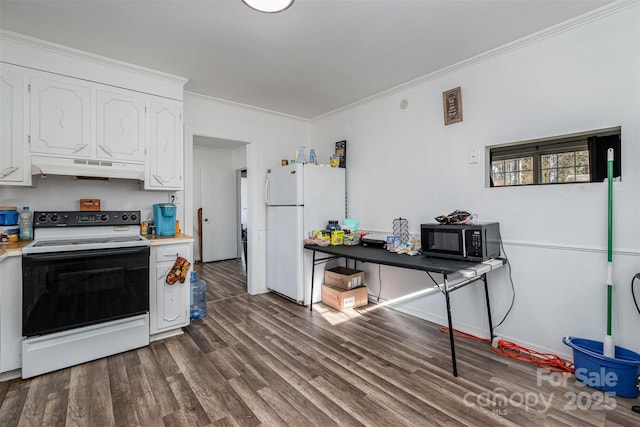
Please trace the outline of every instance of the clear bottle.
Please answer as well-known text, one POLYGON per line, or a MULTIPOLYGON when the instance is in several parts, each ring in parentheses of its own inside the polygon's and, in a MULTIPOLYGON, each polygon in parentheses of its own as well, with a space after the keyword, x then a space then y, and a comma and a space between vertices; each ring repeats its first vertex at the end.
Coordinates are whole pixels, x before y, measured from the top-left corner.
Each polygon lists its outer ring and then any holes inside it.
POLYGON ((309 161, 309 163, 312 164, 316 165, 317 163, 316 154, 314 149, 312 147, 310 150, 309 161))
POLYGON ((190 281, 191 292, 190 301, 190 321, 202 319, 207 313, 206 298, 206 281, 196 278, 196 271, 192 271, 190 281))
POLYGON ((300 146, 297 152, 296 164, 297 163, 303 163, 303 164, 307 162, 306 157, 305 151, 306 147, 304 146, 300 146))
POLYGON ((24 206, 19 219, 19 236, 20 240, 33 240, 33 213, 30 211, 28 206, 24 206))

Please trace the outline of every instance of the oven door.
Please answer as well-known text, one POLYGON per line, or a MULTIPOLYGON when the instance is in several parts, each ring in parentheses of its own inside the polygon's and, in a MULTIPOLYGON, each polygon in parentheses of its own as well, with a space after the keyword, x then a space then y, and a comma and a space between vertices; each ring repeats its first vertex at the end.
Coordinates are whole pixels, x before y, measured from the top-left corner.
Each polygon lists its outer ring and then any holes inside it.
POLYGON ((146 313, 149 309, 149 246, 141 247, 27 254, 22 256, 23 286, 22 333, 24 337, 38 336, 146 313))

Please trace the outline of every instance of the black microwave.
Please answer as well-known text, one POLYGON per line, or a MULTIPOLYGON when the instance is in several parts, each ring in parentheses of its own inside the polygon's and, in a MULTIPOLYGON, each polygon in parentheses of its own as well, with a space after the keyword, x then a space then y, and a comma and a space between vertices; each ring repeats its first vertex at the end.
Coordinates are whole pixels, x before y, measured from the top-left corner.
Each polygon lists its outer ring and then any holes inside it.
POLYGON ((481 262, 495 258, 500 255, 500 244, 499 223, 495 222, 459 224, 421 224, 421 236, 422 254, 429 256, 459 260, 481 262))

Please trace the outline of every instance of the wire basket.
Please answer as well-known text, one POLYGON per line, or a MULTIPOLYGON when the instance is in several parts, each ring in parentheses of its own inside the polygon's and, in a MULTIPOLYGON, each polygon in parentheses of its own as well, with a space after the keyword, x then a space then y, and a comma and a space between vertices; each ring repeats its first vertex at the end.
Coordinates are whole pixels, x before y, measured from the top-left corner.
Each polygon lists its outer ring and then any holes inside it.
POLYGON ((408 220, 400 217, 393 220, 393 234, 401 239, 401 243, 408 243, 410 239, 408 220))

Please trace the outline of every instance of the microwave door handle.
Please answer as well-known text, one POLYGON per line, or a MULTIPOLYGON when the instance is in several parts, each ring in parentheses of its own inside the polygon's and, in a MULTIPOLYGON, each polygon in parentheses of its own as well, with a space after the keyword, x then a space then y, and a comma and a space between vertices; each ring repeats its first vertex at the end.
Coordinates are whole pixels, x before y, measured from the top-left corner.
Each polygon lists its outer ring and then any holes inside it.
POLYGON ((467 250, 466 252, 467 247, 466 242, 466 235, 467 235, 466 231, 467 231, 466 229, 462 229, 462 253, 464 258, 466 259, 467 255, 467 250))

